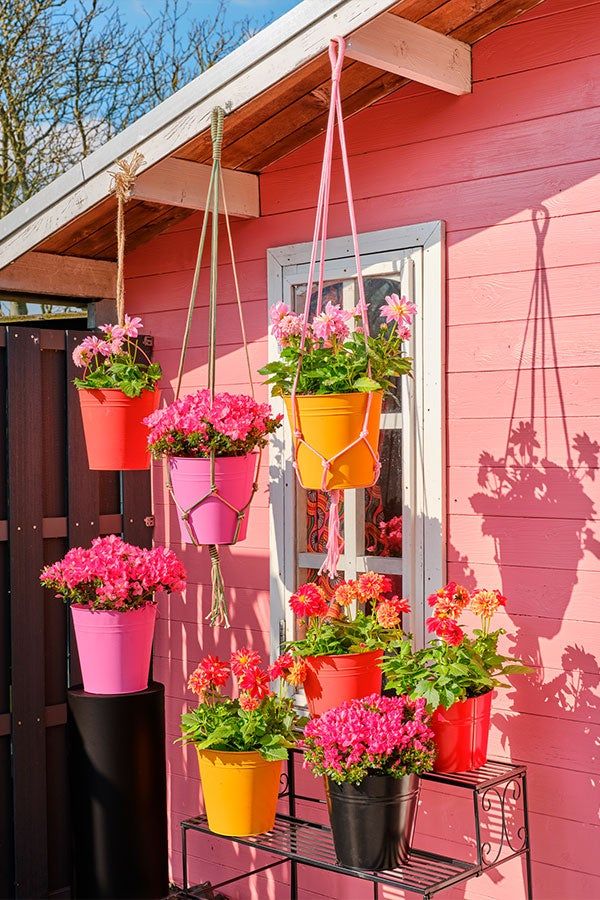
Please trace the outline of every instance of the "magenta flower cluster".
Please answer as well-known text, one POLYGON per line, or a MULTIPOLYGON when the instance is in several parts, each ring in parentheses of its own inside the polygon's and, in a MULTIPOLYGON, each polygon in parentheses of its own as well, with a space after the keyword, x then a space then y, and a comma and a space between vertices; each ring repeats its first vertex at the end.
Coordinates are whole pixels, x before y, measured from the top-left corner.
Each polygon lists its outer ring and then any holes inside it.
POLYGON ((305 728, 303 743, 305 764, 315 776, 325 776, 338 783, 348 782, 358 784, 367 776, 381 774, 399 777, 412 773, 421 773, 432 769, 435 754, 432 731, 429 726, 429 719, 424 698, 413 700, 406 696, 387 697, 374 694, 365 698, 348 701, 316 718, 309 721, 305 728))
POLYGON ((256 402, 251 396, 217 393, 212 400, 209 389, 204 389, 188 395, 151 414, 144 421, 149 428, 148 445, 155 458, 162 456, 207 457, 213 452, 218 456, 242 455, 266 444, 267 436, 279 426, 282 416, 272 416, 269 404, 256 402))
POLYGON ((85 605, 95 609, 127 611, 155 601, 155 593, 159 591, 171 592, 184 590, 186 583, 186 572, 183 565, 172 550, 162 547, 144 549, 127 543, 115 535, 94 539, 90 548, 74 547, 59 561, 44 568, 40 576, 43 585, 55 591, 57 596, 66 602, 85 605))

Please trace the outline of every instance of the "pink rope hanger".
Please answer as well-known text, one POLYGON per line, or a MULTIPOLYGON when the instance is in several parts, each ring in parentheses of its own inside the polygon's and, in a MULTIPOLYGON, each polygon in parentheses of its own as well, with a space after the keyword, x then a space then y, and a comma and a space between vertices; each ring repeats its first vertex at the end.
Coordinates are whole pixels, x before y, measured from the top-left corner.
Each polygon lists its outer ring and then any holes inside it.
MULTIPOLYGON (((329 57, 331 64, 331 92, 319 189, 318 195, 301 336, 298 364, 291 393, 292 427, 294 438, 294 468, 302 485, 297 460, 299 446, 303 445, 320 458, 323 469, 321 490, 326 491, 327 479, 333 462, 361 442, 367 445, 375 464, 374 484, 379 477, 380 465, 377 449, 372 447, 369 441, 367 428, 372 404, 372 393, 368 393, 364 420, 360 432, 352 442, 328 460, 305 440, 300 426, 297 401, 297 391, 309 326, 312 289, 314 285, 317 256, 320 247, 317 287, 317 315, 321 314, 325 276, 325 251, 327 238, 335 125, 337 121, 345 188, 355 260, 360 313, 365 344, 368 348, 369 324, 353 198, 341 103, 340 82, 346 45, 344 37, 336 36, 329 43, 329 57)), ((335 577, 339 563, 341 539, 339 513, 340 490, 331 490, 330 499, 327 556, 318 573, 335 577)), ((369 363, 368 374, 372 374, 369 363)))

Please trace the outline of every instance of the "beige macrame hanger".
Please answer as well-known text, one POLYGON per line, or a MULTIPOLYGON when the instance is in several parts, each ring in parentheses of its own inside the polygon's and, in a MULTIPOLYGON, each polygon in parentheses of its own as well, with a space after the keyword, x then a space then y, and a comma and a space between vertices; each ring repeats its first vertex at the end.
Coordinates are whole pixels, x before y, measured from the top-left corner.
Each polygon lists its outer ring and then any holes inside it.
POLYGON ((129 159, 119 159, 116 164, 119 170, 109 173, 113 179, 112 189, 115 194, 117 202, 116 230, 117 244, 116 304, 117 320, 120 326, 124 325, 125 318, 124 261, 125 255, 125 206, 131 198, 138 170, 145 161, 144 157, 139 151, 135 151, 129 159))
MULTIPOLYGON (((214 399, 216 385, 216 338, 219 198, 222 203, 232 267, 234 286, 251 393, 254 399, 255 391, 245 325, 230 222, 226 203, 224 182, 221 166, 221 154, 224 113, 220 107, 212 111, 211 132, 213 144, 213 162, 193 279, 176 383, 175 398, 179 398, 200 275, 202 257, 208 228, 208 214, 212 215, 209 302, 209 338, 208 387, 214 399)), ((179 504, 175 495, 170 474, 167 469, 167 487, 175 505, 186 524, 187 530, 193 545, 201 547, 190 518, 191 514, 210 498, 217 498, 237 515, 233 544, 237 541, 242 523, 258 487, 258 480, 263 450, 258 451, 251 493, 245 505, 238 509, 219 493, 215 480, 215 455, 211 453, 210 490, 190 507, 184 508, 179 504)), ((207 618, 211 624, 229 627, 229 621, 218 546, 208 545, 211 564, 212 604, 207 618)))

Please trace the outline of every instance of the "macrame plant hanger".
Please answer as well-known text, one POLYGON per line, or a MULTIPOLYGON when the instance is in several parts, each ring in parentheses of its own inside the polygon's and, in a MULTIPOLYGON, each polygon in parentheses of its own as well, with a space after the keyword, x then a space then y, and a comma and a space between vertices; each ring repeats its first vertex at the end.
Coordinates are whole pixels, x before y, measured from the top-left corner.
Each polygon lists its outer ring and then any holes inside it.
POLYGON ((110 173, 112 180, 112 188, 115 194, 117 203, 116 229, 117 245, 116 301, 117 320, 119 325, 123 327, 125 319, 124 263, 125 253, 125 206, 131 198, 139 167, 145 162, 144 157, 139 151, 135 151, 129 160, 121 159, 117 161, 118 171, 110 173))
MULTIPOLYGON (((216 336, 218 269, 219 204, 221 197, 231 260, 234 286, 251 395, 255 397, 255 391, 246 333, 232 236, 226 201, 224 182, 221 165, 224 112, 222 108, 218 107, 212 110, 211 121, 212 155, 213 159, 189 303, 176 384, 175 399, 179 399, 201 269, 201 265, 208 227, 208 215, 212 214, 209 292, 208 387, 213 400, 215 395, 216 379, 216 336)), ((167 486, 174 503, 186 525, 192 544, 200 546, 190 516, 196 509, 210 498, 216 498, 236 514, 237 519, 233 542, 237 541, 242 523, 258 487, 258 475, 263 451, 259 448, 250 496, 244 506, 238 509, 220 494, 215 478, 215 453, 210 454, 210 490, 190 507, 186 508, 181 507, 174 493, 170 473, 167 468, 167 486)), ((208 545, 211 564, 212 603, 207 618, 211 625, 230 627, 218 545, 208 545)))
MULTIPOLYGON (((294 467, 301 485, 302 483, 297 462, 299 446, 303 445, 320 458, 323 470, 321 490, 327 493, 327 480, 333 463, 361 442, 365 443, 374 461, 374 485, 378 479, 380 470, 378 450, 369 441, 367 429, 372 402, 372 394, 368 393, 364 418, 361 429, 354 440, 334 456, 327 459, 305 440, 300 424, 297 400, 297 392, 309 325, 311 301, 317 256, 320 249, 317 290, 316 316, 322 311, 328 219, 335 124, 337 119, 338 132, 345 187, 355 260, 360 315, 365 345, 368 346, 369 326, 357 230, 344 127, 340 91, 340 82, 346 45, 343 37, 337 36, 330 41, 329 48, 332 76, 330 101, 320 182, 318 197, 301 336, 299 358, 291 395, 292 427, 294 438, 294 467)), ((341 542, 339 508, 341 491, 336 489, 328 492, 330 501, 328 525, 327 555, 318 573, 336 577, 339 562, 341 542)), ((372 374, 369 363, 368 375, 372 374)))

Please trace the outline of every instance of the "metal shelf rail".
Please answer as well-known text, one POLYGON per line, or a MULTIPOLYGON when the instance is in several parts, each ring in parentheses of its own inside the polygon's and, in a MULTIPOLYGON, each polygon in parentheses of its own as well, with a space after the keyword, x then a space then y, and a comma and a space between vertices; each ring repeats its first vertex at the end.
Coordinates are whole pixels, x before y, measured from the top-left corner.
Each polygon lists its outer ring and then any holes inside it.
POLYGON ((214 896, 213 892, 229 884, 289 862, 290 866, 289 900, 299 900, 297 866, 303 865, 361 879, 372 883, 374 900, 379 897, 379 884, 411 892, 427 900, 440 891, 465 881, 516 857, 523 856, 525 860, 525 890, 527 900, 533 900, 528 817, 526 767, 492 760, 476 771, 452 774, 432 773, 422 776, 423 783, 432 782, 457 790, 470 792, 472 796, 474 823, 475 861, 465 861, 413 848, 406 863, 394 870, 373 872, 343 867, 336 860, 330 827, 296 816, 296 800, 320 804, 322 800, 297 793, 295 787, 295 757, 299 751, 295 750, 289 754, 287 770, 283 775, 280 797, 288 800, 288 814, 278 813, 273 831, 255 836, 232 838, 214 835, 210 830, 204 815, 182 821, 183 885, 180 897, 201 899, 214 896), (208 883, 192 886, 188 884, 188 832, 209 834, 266 852, 276 857, 274 861, 215 885, 208 883))

